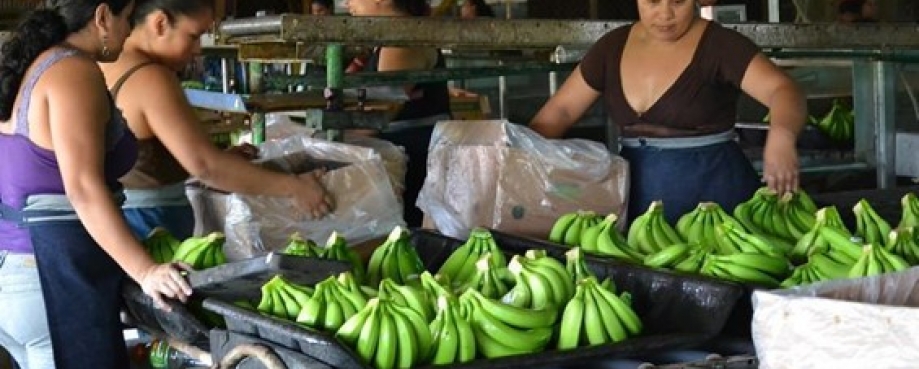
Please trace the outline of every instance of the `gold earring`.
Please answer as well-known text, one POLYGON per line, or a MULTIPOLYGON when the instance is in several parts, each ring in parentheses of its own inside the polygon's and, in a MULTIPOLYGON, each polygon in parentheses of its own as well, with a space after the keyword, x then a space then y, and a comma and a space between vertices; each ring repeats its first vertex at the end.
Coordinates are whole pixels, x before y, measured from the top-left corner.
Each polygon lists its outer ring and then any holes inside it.
POLYGON ((102 41, 102 45, 101 56, 104 57, 108 57, 110 52, 109 48, 107 46, 107 37, 103 36, 102 41))

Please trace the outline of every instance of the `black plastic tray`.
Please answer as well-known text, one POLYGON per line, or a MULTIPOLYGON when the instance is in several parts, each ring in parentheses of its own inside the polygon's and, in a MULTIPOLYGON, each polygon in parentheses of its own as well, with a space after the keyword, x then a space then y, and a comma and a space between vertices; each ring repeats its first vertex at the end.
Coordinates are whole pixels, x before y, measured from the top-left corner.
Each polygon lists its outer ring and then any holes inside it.
MULTIPOLYGON (((632 302, 635 309, 645 323, 645 329, 652 333, 688 333, 709 335, 713 337, 721 333, 739 300, 745 295, 746 288, 738 284, 708 277, 654 269, 613 259, 589 255, 585 255, 586 264, 596 275, 611 278, 619 290, 629 291, 632 296, 632 302)), ((491 229, 493 237, 500 248, 506 252, 521 254, 531 249, 546 249, 547 254, 563 261, 564 255, 571 248, 546 241, 513 235, 491 229)))
MULTIPOLYGON (((216 297, 228 301, 236 301, 242 299, 257 299, 260 295, 260 287, 272 277, 279 274, 296 283, 307 285, 312 285, 332 275, 336 275, 350 269, 350 264, 338 261, 294 256, 274 253, 230 263, 200 271, 190 272, 187 278, 195 293, 194 298, 216 297)), ((167 301, 173 311, 167 312, 156 308, 151 300, 136 283, 128 282, 123 286, 122 295, 125 307, 136 325, 147 330, 154 330, 186 342, 195 343, 206 342, 208 338, 208 328, 185 305, 175 301, 167 301)))
POLYGON ((334 275, 350 270, 350 264, 341 261, 289 255, 272 252, 265 255, 225 264, 200 271, 193 272, 188 275, 188 280, 195 293, 203 296, 220 298, 231 301, 242 298, 246 299, 259 298, 261 286, 277 275, 281 275, 288 280, 295 283, 305 285, 312 285, 334 275))
MULTIPOLYGON (((630 291, 634 306, 645 324, 645 334, 620 343, 562 351, 551 350, 537 354, 487 360, 477 360, 470 363, 450 367, 514 368, 578 362, 602 358, 627 357, 663 350, 700 346, 717 335, 743 291, 739 285, 656 271, 647 268, 597 261, 589 258, 588 265, 599 277, 611 276, 620 290, 630 291)), ((336 368, 366 368, 364 364, 349 348, 342 345, 329 333, 309 329, 288 321, 247 310, 217 299, 206 299, 203 307, 224 316, 229 331, 261 338, 289 349, 296 350, 336 368)), ((412 231, 412 241, 428 270, 436 271, 446 259, 463 241, 447 237, 435 232, 420 229, 412 231)), ((516 253, 535 248, 542 248, 546 245, 535 240, 496 234, 496 239, 507 252, 516 253)))

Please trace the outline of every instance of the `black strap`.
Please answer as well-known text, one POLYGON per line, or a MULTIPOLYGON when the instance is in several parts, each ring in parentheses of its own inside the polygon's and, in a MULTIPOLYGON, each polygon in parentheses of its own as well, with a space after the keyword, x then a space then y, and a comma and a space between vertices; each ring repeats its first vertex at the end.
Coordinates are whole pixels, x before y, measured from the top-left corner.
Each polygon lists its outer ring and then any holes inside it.
POLYGON ((123 85, 131 75, 132 75, 138 70, 148 65, 156 64, 152 61, 148 61, 137 65, 129 69, 118 79, 110 90, 113 100, 116 99, 119 92, 123 85))

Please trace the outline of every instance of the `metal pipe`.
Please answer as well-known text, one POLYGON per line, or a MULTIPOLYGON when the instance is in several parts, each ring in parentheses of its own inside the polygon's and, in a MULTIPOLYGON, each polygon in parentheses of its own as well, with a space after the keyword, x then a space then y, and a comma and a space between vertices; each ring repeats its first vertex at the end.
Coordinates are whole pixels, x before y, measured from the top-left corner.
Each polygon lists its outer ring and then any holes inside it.
POLYGON ((226 36, 233 37, 257 35, 270 34, 280 34, 282 29, 282 15, 252 17, 228 20, 221 22, 219 28, 220 33, 226 36))
POLYGON ((830 59, 834 58, 843 59, 866 59, 882 61, 901 62, 912 63, 919 62, 919 52, 912 50, 794 50, 784 49, 782 50, 765 50, 764 53, 768 56, 775 58, 819 58, 830 59))

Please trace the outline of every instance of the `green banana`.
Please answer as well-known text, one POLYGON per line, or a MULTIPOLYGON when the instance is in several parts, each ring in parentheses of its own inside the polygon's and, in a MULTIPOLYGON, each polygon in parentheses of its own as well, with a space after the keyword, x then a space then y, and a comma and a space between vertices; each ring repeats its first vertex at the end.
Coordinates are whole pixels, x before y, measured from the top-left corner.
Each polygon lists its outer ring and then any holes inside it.
POLYGON ((554 326, 559 312, 557 306, 564 306, 562 305, 556 305, 535 309, 519 307, 507 304, 497 300, 488 298, 473 290, 468 290, 459 298, 471 301, 474 300, 477 305, 489 311, 492 316, 505 324, 521 329, 534 329, 554 326))
POLYGON ((326 243, 324 249, 320 249, 320 257, 327 259, 344 261, 351 265, 351 272, 354 279, 363 284, 366 272, 363 261, 358 253, 350 247, 345 239, 336 231, 331 234, 326 243))
POLYGON ((890 232, 886 245, 887 249, 892 253, 901 257, 910 265, 915 265, 919 264, 919 244, 915 230, 913 227, 900 227, 890 232))
POLYGON ((866 200, 862 199, 852 208, 855 215, 857 225, 856 234, 868 243, 883 245, 892 228, 887 221, 881 218, 866 200))
POLYGON ((682 261, 689 257, 695 247, 692 244, 684 243, 671 245, 656 253, 647 256, 644 260, 644 265, 653 268, 671 268, 682 261))
POLYGON ((222 232, 214 232, 202 237, 191 237, 181 242, 177 248, 173 256, 172 260, 185 262, 192 266, 195 270, 200 270, 210 268, 216 266, 216 259, 208 260, 206 259, 209 254, 218 251, 222 254, 225 237, 222 232))
POLYGON ((577 212, 570 213, 564 214, 554 223, 549 235, 548 240, 555 243, 563 244, 566 232, 570 228, 572 224, 579 216, 577 212))
POLYGON ((287 245, 282 249, 281 253, 289 255, 308 257, 319 257, 323 252, 313 240, 309 239, 304 239, 297 231, 289 236, 287 245))
POLYGON ((441 297, 438 301, 438 310, 434 320, 430 323, 429 330, 431 334, 433 344, 432 348, 433 352, 433 357, 430 364, 439 365, 444 365, 459 362, 459 354, 462 344, 458 329, 456 322, 458 313, 451 307, 447 301, 446 297, 441 297))
POLYGON ((572 349, 580 346, 582 329, 586 306, 584 289, 578 285, 574 296, 565 306, 561 318, 559 328, 559 336, 557 342, 557 348, 561 350, 572 349))
POLYGON ((919 227, 919 198, 912 192, 907 192, 901 199, 901 218, 898 225, 898 228, 919 227))
POLYGON ((374 250, 371 255, 367 270, 367 283, 372 286, 378 285, 383 278, 388 278, 399 284, 403 284, 408 280, 415 277, 424 271, 424 266, 414 247, 410 244, 408 231, 400 226, 396 226, 384 243, 374 250))
POLYGON ((593 290, 598 297, 602 297, 610 306, 621 324, 626 330, 629 335, 634 336, 641 334, 643 330, 643 323, 637 314, 633 309, 631 305, 631 298, 629 294, 625 292, 618 296, 606 289, 602 288, 594 288, 593 290))
POLYGON ((151 230, 144 240, 143 243, 148 252, 156 263, 166 263, 172 261, 176 250, 181 243, 181 242, 172 235, 166 228, 160 227, 156 227, 151 230))

